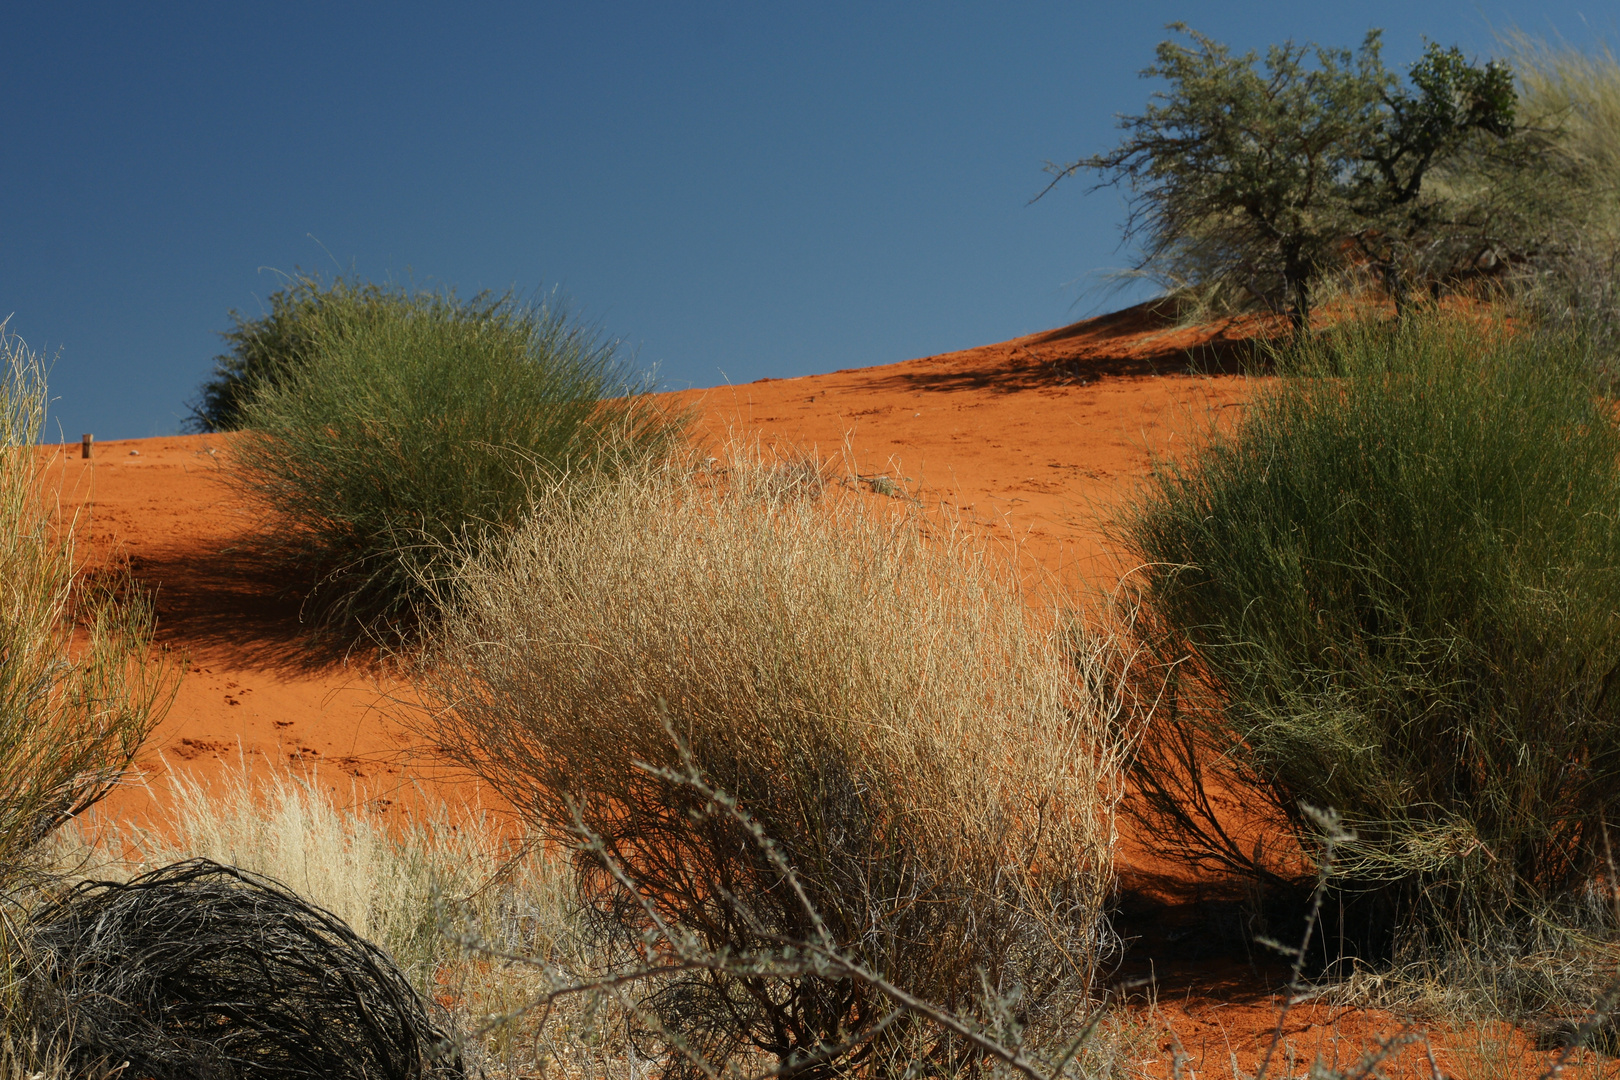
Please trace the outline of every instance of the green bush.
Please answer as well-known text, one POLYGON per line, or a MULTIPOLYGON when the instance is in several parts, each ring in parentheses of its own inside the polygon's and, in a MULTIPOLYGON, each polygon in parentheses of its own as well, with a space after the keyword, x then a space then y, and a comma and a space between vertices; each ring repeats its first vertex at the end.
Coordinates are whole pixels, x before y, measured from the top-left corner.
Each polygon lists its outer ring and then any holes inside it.
POLYGON ((307 573, 313 613, 328 624, 400 629, 435 598, 456 558, 521 517, 533 486, 550 471, 588 472, 606 451, 655 452, 684 428, 684 417, 652 406, 610 343, 558 310, 504 298, 467 303, 443 292, 388 292, 379 305, 362 289, 349 289, 337 303, 324 303, 306 325, 308 343, 283 378, 261 384, 242 412, 246 429, 234 445, 237 481, 276 514, 274 547, 307 573))
POLYGON ((1581 341, 1428 319, 1400 331, 1368 326, 1345 328, 1277 359, 1291 374, 1259 392, 1231 432, 1213 432, 1195 459, 1162 463, 1120 530, 1139 557, 1170 691, 1135 763, 1140 812, 1195 857, 1280 878, 1289 874, 1233 830, 1226 798, 1271 808, 1290 824, 1308 856, 1316 841, 1305 805, 1338 809, 1359 839, 1339 852, 1336 869, 1348 894, 1371 894, 1369 925, 1388 946, 1394 927, 1452 926, 1472 935, 1576 890, 1603 866, 1603 830, 1620 809, 1620 443, 1612 402, 1598 397, 1581 341))
MULTIPOLYGON (((300 274, 269 297, 270 311, 253 320, 234 310, 230 312, 232 328, 221 333, 230 351, 215 357, 214 374, 202 386, 185 425, 191 430, 205 433, 241 429, 246 405, 261 385, 279 382, 295 369, 310 348, 317 323, 350 324, 408 306, 411 298, 400 290, 336 278, 329 286, 313 275, 300 274)), ((469 305, 476 314, 477 307, 498 303, 482 295, 469 305)))

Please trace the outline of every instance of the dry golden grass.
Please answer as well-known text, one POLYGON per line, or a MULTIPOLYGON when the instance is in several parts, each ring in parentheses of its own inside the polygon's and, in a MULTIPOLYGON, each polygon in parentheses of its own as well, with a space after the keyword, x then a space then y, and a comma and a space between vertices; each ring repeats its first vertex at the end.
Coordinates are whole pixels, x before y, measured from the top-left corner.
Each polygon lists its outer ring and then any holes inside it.
MULTIPOLYGON (((825 941, 910 993, 988 1024, 1003 996, 1017 996, 1020 1028, 1058 1034, 1080 1023, 1114 942, 1103 912, 1113 883, 1114 807, 1120 793, 1121 724, 1094 695, 1056 620, 1032 613, 1000 554, 921 516, 906 500, 878 498, 829 481, 817 465, 733 447, 722 462, 682 460, 626 471, 606 485, 561 484, 503 550, 465 568, 442 646, 425 669, 440 708, 424 714, 432 740, 484 777, 551 841, 597 845, 576 867, 600 940, 630 949, 655 925, 677 927, 713 951, 753 955, 797 941, 825 941), (704 784, 734 801, 740 815, 719 813, 704 784), (803 887, 796 897, 778 855, 803 887)), ((722 975, 709 971, 656 984, 637 999, 642 1012, 716 1065, 745 1053, 790 1058, 865 1032, 886 1008, 878 998, 839 978, 722 975)), ((920 1046, 916 1029, 867 1043, 862 1053, 955 1054, 948 1038, 920 1046)))
POLYGON ((1579 328, 1589 337, 1596 361, 1611 379, 1620 378, 1620 289, 1615 285, 1620 264, 1620 61, 1607 45, 1587 52, 1516 33, 1505 36, 1505 51, 1519 79, 1521 123, 1545 140, 1546 152, 1538 156, 1531 174, 1540 178, 1517 191, 1511 213, 1522 216, 1530 226, 1529 259, 1509 274, 1516 306, 1539 322, 1579 328))
POLYGON ((1558 131, 1557 145, 1593 184, 1592 195, 1602 197, 1591 207, 1611 229, 1620 228, 1620 60, 1608 46, 1587 52, 1564 46, 1556 46, 1519 34, 1508 36, 1507 50, 1520 84, 1522 122, 1558 131))
MULTIPOLYGON (((59 832, 47 849, 66 884, 82 878, 125 880, 154 867, 201 855, 275 878, 368 934, 403 965, 418 985, 451 1010, 465 1036, 468 1061, 492 1078, 549 1075, 638 1079, 660 1071, 666 1062, 639 1052, 628 1036, 636 1013, 628 998, 602 989, 561 996, 549 1012, 534 1006, 552 992, 582 985, 633 964, 636 959, 600 946, 582 923, 565 861, 514 841, 509 828, 485 815, 430 805, 414 815, 378 815, 364 790, 352 789, 342 797, 317 774, 290 772, 276 762, 244 763, 207 786, 177 777, 161 814, 137 827, 127 822, 91 822, 59 832)), ((1069 1077, 1132 1076, 1129 1063, 1144 1054, 1149 1031, 1126 1013, 1111 1011, 1065 1073, 1069 1077)), ((68 1075, 58 1056, 9 1040, 0 1046, 0 1080, 51 1080, 68 1075)))
POLYGON ((513 836, 509 825, 471 807, 454 811, 422 794, 416 811, 383 815, 366 809, 371 800, 364 788, 350 788, 343 799, 315 773, 290 771, 276 762, 242 761, 209 785, 172 772, 160 813, 143 823, 91 821, 59 833, 49 850, 63 883, 86 879, 125 880, 151 869, 200 856, 276 879, 385 949, 420 991, 449 1009, 467 1040, 468 1060, 493 1077, 529 1075, 551 1063, 566 1075, 632 1075, 623 1035, 623 1018, 610 1002, 566 1001, 543 1029, 531 1008, 536 998, 588 962, 563 862, 513 836))

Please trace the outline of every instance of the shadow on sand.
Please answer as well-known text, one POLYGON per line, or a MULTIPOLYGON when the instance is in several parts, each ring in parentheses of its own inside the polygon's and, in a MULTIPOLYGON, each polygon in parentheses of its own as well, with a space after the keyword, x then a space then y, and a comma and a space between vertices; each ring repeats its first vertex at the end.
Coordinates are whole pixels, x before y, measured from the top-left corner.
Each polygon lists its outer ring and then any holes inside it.
POLYGON ((1263 353, 1253 320, 1230 320, 1210 326, 1191 328, 1180 325, 1161 302, 1154 301, 1038 334, 903 365, 904 369, 870 383, 874 389, 946 392, 971 389, 1009 393, 1087 384, 1105 377, 1147 376, 1177 374, 1238 375, 1262 367, 1263 353))
POLYGON ((236 543, 211 551, 188 550, 130 557, 131 576, 155 596, 158 642, 183 651, 198 661, 222 663, 285 675, 312 675, 355 664, 370 665, 379 655, 375 643, 324 631, 309 617, 304 601, 310 582, 302 582, 280 561, 258 546, 236 543))

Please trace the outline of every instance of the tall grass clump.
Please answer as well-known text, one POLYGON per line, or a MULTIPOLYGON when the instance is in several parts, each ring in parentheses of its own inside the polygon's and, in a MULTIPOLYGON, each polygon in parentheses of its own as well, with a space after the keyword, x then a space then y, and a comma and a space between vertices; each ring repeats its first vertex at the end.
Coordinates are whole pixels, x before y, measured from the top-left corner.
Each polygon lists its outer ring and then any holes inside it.
MULTIPOLYGON (((261 387, 284 380, 301 364, 314 344, 313 331, 328 315, 350 324, 387 316, 389 310, 409 305, 409 293, 371 283, 337 278, 328 283, 314 275, 297 274, 282 288, 269 295, 269 310, 253 319, 234 309, 229 313, 232 328, 221 333, 229 351, 214 357, 214 371, 201 387, 197 398, 191 405, 186 427, 201 433, 232 431, 243 427, 246 405, 261 387)), ((497 302, 485 293, 461 304, 475 318, 481 308, 497 302)))
POLYGON ((16 885, 31 852, 51 831, 103 798, 166 709, 174 683, 165 665, 147 662, 153 625, 150 604, 110 578, 90 578, 77 564, 71 523, 60 522, 44 488, 36 444, 44 422, 46 399, 45 373, 39 358, 0 324, 0 892, 16 885))
POLYGON ((651 452, 678 433, 680 418, 651 407, 612 344, 559 310, 506 298, 468 304, 447 293, 388 293, 380 304, 363 291, 332 292, 306 322, 307 345, 297 366, 259 387, 242 411, 246 430, 234 444, 235 475, 247 492, 272 511, 280 552, 305 571, 312 613, 329 624, 398 629, 442 584, 453 553, 516 523, 527 505, 536 475, 551 470, 587 471, 605 445, 651 452))
POLYGON ((577 885, 602 944, 665 961, 661 977, 624 985, 641 1020, 637 1044, 679 1077, 763 1056, 793 1076, 972 1069, 976 1047, 898 1007, 852 966, 980 1025, 1000 1015, 1030 1037, 1074 1034, 1112 944, 1104 910, 1111 887, 1118 737, 1104 706, 1076 679, 1054 630, 1031 613, 994 556, 852 491, 827 486, 816 470, 741 454, 727 466, 669 464, 632 470, 604 489, 560 488, 502 548, 467 566, 428 679, 442 708, 430 713, 433 740, 486 779, 544 835, 576 851, 577 885))
POLYGON ((1620 440, 1612 402, 1598 396, 1581 344, 1470 322, 1423 319, 1402 330, 1366 325, 1341 328, 1278 360, 1294 373, 1260 390, 1231 431, 1212 431, 1196 457, 1160 463, 1119 533, 1141 560, 1140 584, 1152 618, 1166 696, 1134 764, 1141 813, 1192 856, 1276 879, 1290 874, 1230 828, 1232 803, 1265 806, 1290 826, 1307 856, 1319 846, 1310 808, 1335 808, 1356 838, 1340 845, 1334 877, 1354 914, 1340 931, 1374 952, 1420 944, 1479 947, 1507 942, 1605 873, 1604 830, 1620 821, 1620 440))
POLYGON ((420 812, 387 816, 364 810, 364 789, 349 787, 343 800, 315 774, 291 772, 268 763, 252 768, 245 760, 208 785, 183 773, 170 772, 155 821, 105 823, 103 835, 82 834, 80 843, 97 838, 107 866, 98 865, 90 850, 62 849, 59 862, 78 856, 92 874, 120 879, 186 860, 202 858, 273 879, 339 918, 360 936, 381 946, 424 993, 432 989, 436 967, 455 950, 440 935, 438 904, 475 893, 499 867, 504 849, 497 824, 484 814, 451 815, 447 807, 426 800, 420 812), (350 798, 363 804, 351 810, 343 804, 350 798))
POLYGON ((1585 52, 1567 47, 1554 47, 1520 35, 1509 39, 1508 49, 1520 86, 1521 102, 1527 123, 1553 132, 1557 144, 1586 187, 1578 196, 1585 201, 1590 223, 1611 235, 1620 229, 1620 59, 1607 47, 1585 52))

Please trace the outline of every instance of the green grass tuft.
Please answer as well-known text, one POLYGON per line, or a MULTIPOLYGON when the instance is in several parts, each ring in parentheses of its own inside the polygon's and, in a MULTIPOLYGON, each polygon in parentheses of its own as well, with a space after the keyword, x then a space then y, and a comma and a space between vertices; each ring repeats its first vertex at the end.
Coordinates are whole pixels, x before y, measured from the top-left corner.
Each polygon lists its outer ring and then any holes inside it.
POLYGON ((1616 821, 1620 803, 1620 441, 1612 402, 1595 393, 1591 366, 1578 341, 1433 318, 1399 331, 1365 325, 1339 330, 1278 361, 1294 374, 1257 393, 1234 431, 1212 433, 1201 453, 1186 463, 1163 462, 1120 530, 1144 562, 1143 589, 1159 621, 1157 646, 1168 664, 1170 695, 1135 764, 1144 815, 1194 855, 1246 871, 1284 874, 1222 828, 1203 795, 1223 788, 1282 815, 1309 854, 1317 840, 1306 807, 1336 808, 1358 837, 1339 852, 1340 885, 1367 908, 1366 930, 1387 949, 1397 934, 1444 926, 1477 943, 1523 915, 1578 890, 1603 870, 1603 823, 1616 821))
MULTIPOLYGON (((291 278, 286 286, 269 295, 269 310, 254 320, 233 309, 229 315, 233 326, 220 334, 230 349, 214 358, 214 371, 199 389, 198 397, 190 405, 185 428, 202 433, 238 430, 244 425, 247 405, 262 387, 289 379, 312 348, 314 331, 321 323, 337 321, 351 325, 371 318, 387 318, 391 311, 410 306, 410 295, 402 290, 339 277, 327 284, 317 276, 299 273, 291 278)), ((470 314, 501 302, 486 293, 460 304, 470 314)))
POLYGON ((446 293, 395 293, 380 307, 354 290, 327 303, 307 327, 309 343, 299 364, 278 381, 263 384, 243 411, 247 429, 235 445, 236 477, 247 491, 275 513, 276 547, 307 574, 313 615, 330 625, 398 631, 434 603, 459 555, 520 519, 534 486, 547 475, 584 475, 611 456, 656 452, 682 431, 684 417, 652 406, 611 344, 561 311, 504 299, 469 305, 446 293))

